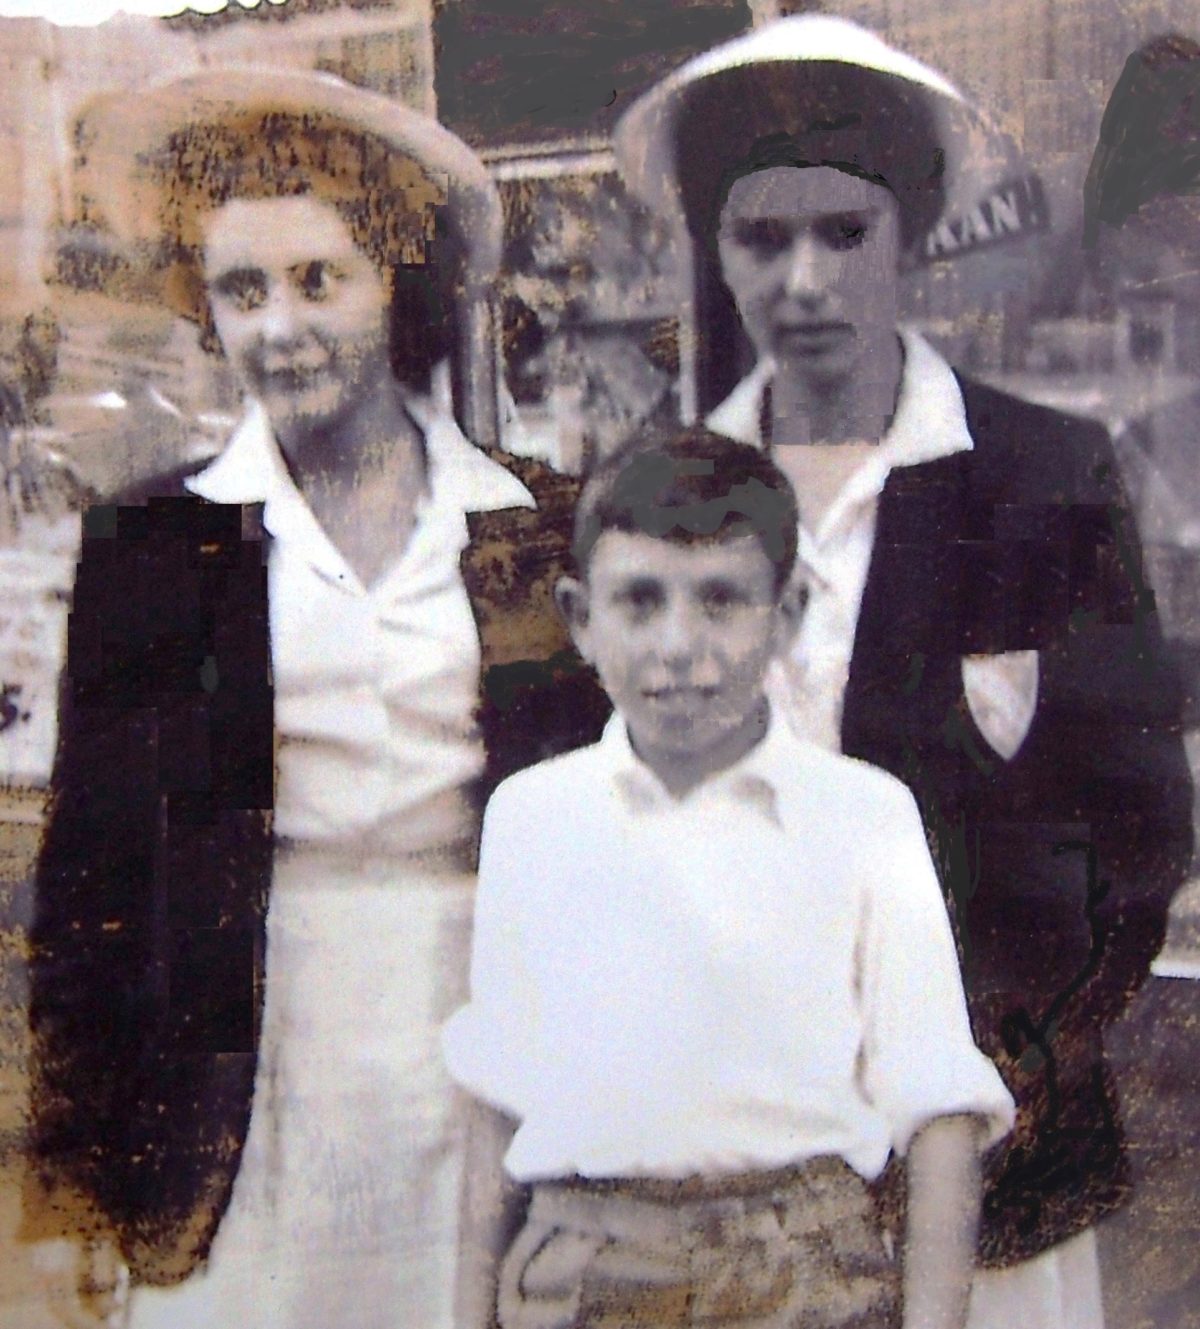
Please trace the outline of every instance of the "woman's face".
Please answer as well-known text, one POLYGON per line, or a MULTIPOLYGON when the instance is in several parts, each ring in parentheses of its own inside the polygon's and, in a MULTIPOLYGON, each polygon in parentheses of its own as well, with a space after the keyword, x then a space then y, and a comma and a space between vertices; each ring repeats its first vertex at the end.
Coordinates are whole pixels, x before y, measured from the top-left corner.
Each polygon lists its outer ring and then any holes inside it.
POLYGON ((785 166, 760 170, 735 181, 719 217, 718 249, 723 277, 734 298, 745 329, 760 356, 773 355, 783 373, 791 373, 818 390, 834 389, 870 367, 872 357, 892 344, 896 329, 901 248, 898 205, 888 188, 828 166, 798 168, 785 166))
POLYGON ((390 282, 356 245, 346 223, 332 205, 307 195, 256 200, 234 199, 211 212, 204 227, 203 276, 215 326, 224 351, 249 392, 261 401, 281 437, 292 431, 323 432, 352 416, 389 377, 390 282))

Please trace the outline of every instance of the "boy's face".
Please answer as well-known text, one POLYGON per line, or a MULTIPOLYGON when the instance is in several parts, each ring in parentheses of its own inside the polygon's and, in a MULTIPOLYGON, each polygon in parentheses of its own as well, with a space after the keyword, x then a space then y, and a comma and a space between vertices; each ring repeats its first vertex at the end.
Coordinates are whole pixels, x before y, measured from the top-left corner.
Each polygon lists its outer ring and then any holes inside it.
POLYGON ((742 728, 760 723, 764 675, 770 661, 785 650, 795 631, 798 612, 793 592, 775 590, 775 567, 756 536, 749 534, 711 543, 679 544, 641 533, 605 531, 593 548, 584 582, 563 579, 558 596, 582 655, 595 667, 613 703, 626 721, 635 750, 660 774, 674 765, 697 762, 735 737, 742 728))

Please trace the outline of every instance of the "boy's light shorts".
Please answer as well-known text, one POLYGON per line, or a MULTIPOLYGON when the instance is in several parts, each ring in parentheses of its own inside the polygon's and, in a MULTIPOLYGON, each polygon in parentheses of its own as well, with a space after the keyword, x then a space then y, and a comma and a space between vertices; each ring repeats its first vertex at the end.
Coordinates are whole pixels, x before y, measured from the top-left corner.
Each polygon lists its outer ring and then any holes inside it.
POLYGON ((822 1158, 793 1170, 709 1180, 539 1183, 535 1185, 528 1218, 501 1266, 497 1316, 502 1329, 652 1329, 703 1327, 707 1329, 890 1329, 900 1322, 899 1266, 887 1253, 867 1184, 840 1159, 822 1158))

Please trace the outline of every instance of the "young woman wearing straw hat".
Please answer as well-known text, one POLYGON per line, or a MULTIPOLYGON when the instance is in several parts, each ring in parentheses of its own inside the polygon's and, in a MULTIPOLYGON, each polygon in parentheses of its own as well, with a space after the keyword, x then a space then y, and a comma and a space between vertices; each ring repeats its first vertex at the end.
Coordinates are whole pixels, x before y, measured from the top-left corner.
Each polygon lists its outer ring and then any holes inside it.
POLYGON ((699 403, 711 428, 768 448, 799 491, 801 560, 809 607, 793 654, 776 679, 775 704, 812 739, 890 769, 915 790, 958 928, 977 1040, 996 1060, 1019 1105, 1015 1133, 985 1157, 979 1270, 972 1293, 970 1326, 1097 1326, 1102 1320, 1092 1224, 1126 1197, 1129 1176, 1100 1034, 1142 980, 1162 937, 1167 903, 1191 858, 1190 784, 1179 733, 1179 705, 1108 439, 1100 428, 1008 397, 956 374, 920 335, 898 324, 902 261, 938 219, 970 197, 981 167, 1007 174, 1014 162, 956 90, 935 72, 844 20, 807 15, 770 24, 688 63, 630 108, 617 132, 618 160, 637 194, 682 225, 694 252, 699 403))
POLYGON ((38 876, 32 976, 36 1159, 53 1202, 85 1208, 66 1217, 91 1241, 92 1308, 107 1314, 114 1302, 99 1266, 116 1251, 132 1278, 132 1325, 450 1326, 459 1179, 458 1127, 434 1034, 461 994, 479 788, 581 728, 590 706, 550 607, 571 490, 544 472, 470 445, 455 419, 470 380, 461 352, 500 253, 500 207, 483 167, 465 145, 427 118, 326 76, 250 69, 198 75, 93 105, 80 120, 80 197, 85 219, 142 246, 172 304, 223 349, 246 390, 245 412, 224 453, 204 470, 171 474, 87 515, 71 627, 51 816, 38 876))

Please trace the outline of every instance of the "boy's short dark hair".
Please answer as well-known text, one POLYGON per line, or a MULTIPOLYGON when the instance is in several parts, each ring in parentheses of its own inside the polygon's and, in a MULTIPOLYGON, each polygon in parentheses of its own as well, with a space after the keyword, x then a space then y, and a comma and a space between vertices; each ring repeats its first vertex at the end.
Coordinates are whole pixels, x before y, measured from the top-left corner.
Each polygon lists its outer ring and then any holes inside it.
POLYGON ((695 425, 685 429, 660 429, 638 435, 596 466, 586 480, 576 508, 573 553, 579 576, 585 576, 592 550, 602 534, 609 530, 643 534, 676 543, 705 543, 753 533, 775 566, 775 590, 780 591, 792 575, 797 553, 798 512, 793 486, 765 452, 695 425))

